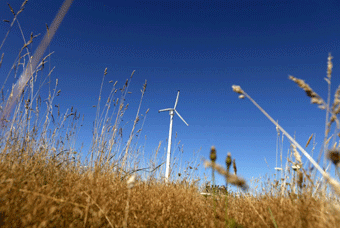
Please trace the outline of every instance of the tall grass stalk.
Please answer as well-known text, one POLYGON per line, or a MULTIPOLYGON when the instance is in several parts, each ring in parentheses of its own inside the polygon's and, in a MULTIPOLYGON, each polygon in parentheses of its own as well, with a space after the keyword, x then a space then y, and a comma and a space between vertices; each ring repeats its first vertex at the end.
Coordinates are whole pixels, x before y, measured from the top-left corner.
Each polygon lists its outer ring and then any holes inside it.
MULTIPOLYGON (((74 0, 65 0, 62 6, 53 21, 50 27, 44 37, 33 56, 29 60, 29 62, 23 72, 19 79, 12 89, 11 96, 9 97, 3 112, 0 119, 4 125, 4 123, 11 113, 13 107, 21 95, 27 83, 28 83, 41 60, 46 49, 49 45, 59 26, 71 5, 74 0)), ((15 14, 12 7, 8 4, 14 16, 11 26, 11 28, 16 20, 17 22, 17 17, 24 9, 24 7, 28 1, 26 0, 21 6, 20 10, 15 14)), ((26 44, 25 42, 24 49, 33 42, 33 36, 31 33, 31 38, 26 44)), ((9 29, 0 47, 1 49, 9 33, 10 29, 9 29)))
POLYGON ((263 114, 273 123, 273 124, 277 126, 280 130, 305 156, 316 168, 322 175, 332 187, 335 192, 340 196, 340 184, 335 180, 319 166, 319 164, 301 147, 282 127, 266 112, 245 92, 242 90, 240 86, 233 85, 232 87, 234 92, 236 92, 240 94, 240 98, 244 98, 245 95, 263 114))
MULTIPOLYGON (((215 180, 215 176, 214 169, 212 169, 212 184, 213 196, 214 212, 214 217, 215 227, 217 226, 216 223, 216 197, 215 180)), ((210 155, 210 159, 213 164, 215 163, 217 158, 216 151, 215 147, 214 146, 211 148, 210 155)))
MULTIPOLYGON (((227 177, 225 177, 226 181, 226 187, 225 204, 226 204, 225 207, 225 215, 226 225, 227 227, 229 222, 228 219, 228 197, 229 193, 227 177)), ((229 172, 232 160, 231 158, 231 154, 229 151, 226 158, 226 168, 228 175, 229 173, 229 172)))
POLYGON ((270 208, 268 207, 269 212, 273 221, 274 227, 277 228, 279 227, 277 225, 275 219, 270 208))

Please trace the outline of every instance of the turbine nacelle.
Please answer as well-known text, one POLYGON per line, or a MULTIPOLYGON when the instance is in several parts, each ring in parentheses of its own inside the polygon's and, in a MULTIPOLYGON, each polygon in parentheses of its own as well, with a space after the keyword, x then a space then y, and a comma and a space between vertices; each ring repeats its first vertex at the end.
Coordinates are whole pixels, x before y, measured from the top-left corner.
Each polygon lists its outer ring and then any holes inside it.
POLYGON ((176 101, 174 107, 175 108, 171 108, 163 109, 159 110, 158 113, 166 111, 170 111, 169 112, 170 115, 174 115, 174 111, 186 125, 189 126, 189 125, 176 110, 177 105, 178 101, 179 93, 180 91, 178 90, 176 101))

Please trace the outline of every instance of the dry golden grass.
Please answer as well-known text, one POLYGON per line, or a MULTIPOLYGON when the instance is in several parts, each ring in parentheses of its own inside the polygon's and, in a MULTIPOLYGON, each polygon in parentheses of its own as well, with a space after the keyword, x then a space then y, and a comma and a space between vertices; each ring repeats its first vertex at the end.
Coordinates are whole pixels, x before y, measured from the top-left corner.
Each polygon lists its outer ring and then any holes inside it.
MULTIPOLYGON (((82 174, 58 168, 53 165, 42 165, 44 161, 38 160, 29 163, 24 166, 2 162, 0 166, 1 179, 0 186, 0 191, 2 223, 3 227, 31 227, 35 226, 60 227, 123 227, 128 197, 129 201, 127 227, 214 227, 214 223, 219 227, 225 227, 225 211, 224 196, 217 196, 216 217, 214 217, 212 200, 199 195, 197 188, 193 187, 188 188, 174 184, 170 185, 154 182, 147 183, 136 180, 135 185, 129 189, 126 181, 122 181, 116 176, 109 173, 100 173, 94 176, 87 173, 82 174)), ((291 194, 286 197, 271 194, 269 188, 267 193, 257 197, 245 194, 240 197, 228 195, 228 218, 238 224, 233 227, 273 227, 273 221, 268 209, 270 209, 278 227, 335 227, 340 221, 339 212, 336 208, 332 208, 327 202, 311 197, 308 191, 298 195, 291 194)))
POLYGON ((205 202, 194 188, 186 189, 175 185, 169 186, 161 184, 137 182, 129 191, 127 184, 110 173, 101 173, 93 177, 87 173, 81 174, 61 170, 52 165, 45 167, 33 163, 24 167, 18 165, 10 167, 5 163, 1 163, 0 170, 1 175, 0 196, 1 202, 0 209, 2 216, 2 225, 6 227, 24 227, 45 225, 49 227, 122 227, 124 222, 127 198, 130 191, 128 227, 160 227, 164 225, 177 227, 186 226, 190 227, 209 226, 209 211, 194 212, 186 209, 188 205, 204 209, 205 202))
MULTIPOLYGON (((233 86, 233 90, 240 94, 240 98, 249 98, 277 127, 278 133, 283 132, 292 144, 286 167, 281 170, 286 172, 281 180, 256 180, 258 185, 249 190, 246 180, 237 175, 244 171, 237 169, 235 159, 228 153, 224 168, 217 163, 217 148, 212 148, 209 161, 204 162, 207 167, 212 168, 213 184, 215 171, 224 176, 226 180, 226 186, 222 189, 208 189, 212 196, 202 196, 200 192, 204 186, 199 186, 197 177, 185 175, 167 184, 160 178, 162 174, 156 161, 159 145, 153 160, 150 161, 151 174, 144 179, 139 175, 140 168, 136 159, 140 152, 132 146, 136 136, 142 129, 147 111, 140 129, 136 131, 142 119, 140 112, 141 104, 146 88, 146 81, 143 86, 140 104, 126 145, 121 146, 122 130, 119 124, 128 106, 125 101, 132 75, 119 90, 115 82, 103 108, 101 110, 102 90, 107 69, 105 69, 97 106, 97 113, 94 125, 93 138, 88 156, 89 160, 81 162, 80 153, 72 147, 79 126, 80 116, 73 107, 64 114, 60 114, 60 108, 52 110, 53 99, 60 94, 56 84, 46 100, 49 105, 42 115, 41 98, 33 89, 33 79, 28 83, 12 115, 4 107, 14 100, 2 98, 1 109, 1 116, 6 117, 2 123, 0 138, 0 227, 232 227, 295 227, 332 228, 340 225, 339 183, 321 168, 319 164, 239 86, 233 86), (320 172, 325 181, 333 188, 334 192, 327 191, 327 185, 312 171, 303 169, 303 160, 300 153, 307 157, 320 172), (237 194, 228 190, 229 183, 244 190, 237 194), (229 173, 232 164, 234 174, 229 173)), ((302 80, 291 76, 290 79, 297 83, 319 107, 326 110, 325 148, 322 154, 332 161, 337 172, 339 164, 339 147, 334 146, 327 150, 329 129, 334 122, 338 124, 337 115, 340 111, 340 86, 336 91, 333 105, 331 107, 329 96, 326 102, 319 96, 302 80)), ((327 77, 330 92, 332 66, 331 55, 328 60, 327 77)), ((16 19, 22 11, 23 5, 17 14, 10 8, 16 19)), ((29 44, 25 43, 23 50, 34 41, 32 36, 29 44)), ((10 98, 14 91, 9 91, 5 97, 10 98)), ((31 56, 28 52, 18 60, 31 56)), ((312 136, 308 140, 305 147, 309 146, 312 136)), ((41 68, 38 68, 35 73, 36 78, 41 68)))

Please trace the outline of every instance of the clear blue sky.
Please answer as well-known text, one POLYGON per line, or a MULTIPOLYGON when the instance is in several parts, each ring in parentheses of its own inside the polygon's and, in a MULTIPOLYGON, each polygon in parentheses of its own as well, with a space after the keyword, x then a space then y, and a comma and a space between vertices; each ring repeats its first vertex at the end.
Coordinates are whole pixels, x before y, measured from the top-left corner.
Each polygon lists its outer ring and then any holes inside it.
MULTIPOLYGON (((333 55, 332 98, 339 81, 339 66, 340 4, 335 0, 323 1, 265 0, 249 1, 242 0, 226 1, 139 1, 75 0, 51 43, 48 51, 55 51, 50 60, 51 67, 56 66, 51 78, 59 80, 58 88, 62 91, 54 104, 60 104, 62 112, 73 105, 85 118, 77 143, 89 146, 96 109, 92 107, 97 101, 104 69, 108 68, 103 89, 103 97, 107 97, 111 89, 110 80, 118 81, 118 87, 122 86, 134 69, 136 71, 132 80, 126 102, 130 104, 123 123, 129 122, 123 135, 128 137, 138 106, 143 84, 147 79, 147 87, 140 113, 150 109, 138 143, 143 148, 148 159, 162 140, 160 156, 165 155, 169 126, 169 113, 158 113, 159 109, 174 107, 177 90, 181 90, 177 110, 188 123, 189 128, 175 115, 173 132, 178 137, 173 142, 183 146, 183 163, 209 157, 210 146, 214 145, 217 150, 217 162, 223 165, 228 151, 236 160, 239 174, 247 179, 273 173, 276 156, 276 128, 249 100, 239 100, 230 87, 234 84, 239 85, 269 113, 291 136, 296 132, 296 140, 304 146, 311 133, 315 133, 317 145, 314 153, 318 155, 324 132, 325 112, 310 104, 310 100, 296 84, 288 79, 288 74, 303 79, 326 101, 327 95, 326 73, 328 52, 333 55), (198 156, 193 156, 201 148, 198 156), (268 161, 269 170, 264 158, 268 161)), ((46 31, 45 23, 50 25, 63 1, 30 0, 18 19, 27 40, 31 32, 41 35, 30 48, 33 53, 46 31)), ((4 81, 23 43, 22 37, 16 24, 1 51, 5 54, 3 65, 0 69, 0 80, 4 81)), ((22 1, 0 1, 1 20, 6 19, 11 21, 13 17, 6 3, 9 2, 15 11, 19 10, 22 1)), ((9 23, 0 22, 0 36, 2 40, 8 29, 9 23)), ((201 164, 200 173, 210 175, 211 170, 204 170, 201 164)), ((289 146, 285 137, 284 157, 289 146)), ((180 154, 178 148, 173 147, 175 156, 180 154)), ((223 178, 218 178, 218 184, 223 184, 223 178)), ((12 76, 9 83, 15 82, 12 76)))

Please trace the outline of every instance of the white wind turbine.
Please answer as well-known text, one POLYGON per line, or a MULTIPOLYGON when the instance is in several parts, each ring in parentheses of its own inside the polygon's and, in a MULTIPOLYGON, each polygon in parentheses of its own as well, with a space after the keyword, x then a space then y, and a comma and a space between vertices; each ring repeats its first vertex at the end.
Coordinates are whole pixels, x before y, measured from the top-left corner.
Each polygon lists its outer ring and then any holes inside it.
POLYGON ((169 108, 160 110, 157 112, 169 111, 170 117, 170 122, 169 133, 168 144, 167 155, 166 166, 165 181, 168 182, 169 176, 170 162, 171 148, 172 130, 172 126, 174 114, 174 111, 188 127, 189 126, 186 122, 176 110, 176 108, 178 101, 179 93, 180 91, 178 90, 176 101, 174 107, 175 108, 169 108))

